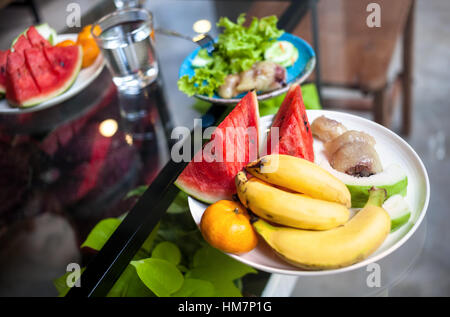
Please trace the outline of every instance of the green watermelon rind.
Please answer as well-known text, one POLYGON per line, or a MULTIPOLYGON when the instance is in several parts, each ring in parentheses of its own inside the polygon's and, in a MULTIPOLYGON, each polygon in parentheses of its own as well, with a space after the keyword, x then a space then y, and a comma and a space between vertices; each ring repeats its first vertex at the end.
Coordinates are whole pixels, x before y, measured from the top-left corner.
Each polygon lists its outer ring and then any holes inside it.
POLYGON ((175 186, 188 195, 206 204, 212 204, 216 202, 217 200, 215 195, 210 195, 204 192, 197 191, 190 187, 183 185, 182 181, 177 180, 174 183, 175 186))
POLYGON ((79 57, 73 73, 71 77, 67 80, 66 84, 60 87, 60 88, 45 95, 44 96, 40 95, 37 97, 32 98, 26 101, 27 102, 16 103, 8 99, 9 104, 16 107, 23 108, 27 108, 35 106, 41 103, 56 97, 60 95, 69 89, 73 85, 76 80, 81 69, 82 62, 83 56, 83 52, 81 46, 78 46, 79 52, 79 57))

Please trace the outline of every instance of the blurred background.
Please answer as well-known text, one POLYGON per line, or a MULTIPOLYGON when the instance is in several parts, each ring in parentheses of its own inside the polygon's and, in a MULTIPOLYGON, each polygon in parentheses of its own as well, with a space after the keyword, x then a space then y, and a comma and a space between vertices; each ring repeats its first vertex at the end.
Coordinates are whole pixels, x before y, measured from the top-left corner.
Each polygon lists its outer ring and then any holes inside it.
MULTIPOLYGON (((292 24, 293 33, 304 38, 318 49, 320 61, 318 71, 308 80, 318 88, 318 97, 323 108, 349 112, 377 121, 401 135, 416 151, 426 165, 431 185, 431 199, 426 218, 417 232, 399 251, 382 261, 384 288, 376 292, 365 289, 355 276, 364 272, 316 278, 291 279, 292 284, 274 295, 307 296, 383 295, 398 296, 450 296, 450 208, 446 201, 450 193, 450 124, 450 0, 400 0, 396 1, 320 0, 310 8, 292 24), (366 26, 367 6, 371 1, 381 6, 381 28, 370 28, 366 26)), ((51 128, 52 138, 38 133, 39 144, 27 141, 28 133, 13 133, 6 128, 1 128, 0 157, 0 219, 0 296, 57 296, 51 280, 65 273, 67 263, 80 261, 79 242, 99 219, 124 211, 130 206, 120 200, 105 207, 101 201, 87 205, 63 190, 73 185, 66 182, 50 187, 37 186, 31 191, 23 191, 23 184, 29 184, 28 172, 31 167, 53 177, 39 153, 43 149, 49 155, 60 152, 65 159, 68 152, 84 152, 87 141, 93 138, 89 131, 89 122, 103 120, 103 113, 116 113, 101 104, 115 99, 113 87, 101 90, 102 98, 96 106, 69 120, 64 120, 51 128), (74 137, 80 124, 85 126, 81 142, 74 137), (49 154, 50 142, 58 143, 58 150, 49 154), (64 203, 52 199, 64 196, 64 203)), ((81 31, 76 27, 66 27, 67 4, 74 2, 81 8, 81 26, 91 23, 116 8, 113 1, 99 0, 58 1, 54 0, 24 1, 0 0, 0 49, 8 49, 12 40, 29 25, 46 22, 60 33, 81 31)), ((153 13, 156 27, 162 27, 195 36, 191 25, 202 18, 211 21, 212 27, 209 33, 216 35, 215 21, 223 15, 234 19, 242 12, 257 16, 275 14, 281 17, 290 1, 190 1, 150 0, 141 4, 153 13)), ((173 125, 190 126, 199 109, 191 106, 194 102, 177 89, 178 69, 185 56, 194 48, 193 44, 156 34, 156 49, 160 64, 163 68, 162 76, 167 116, 173 118, 173 125)), ((167 157, 167 152, 156 159, 150 156, 140 165, 134 163, 135 153, 116 135, 114 150, 118 157, 111 156, 103 167, 105 180, 101 187, 114 185, 116 192, 125 193, 138 183, 136 174, 144 166, 159 166, 167 157)), ((64 177, 75 179, 82 169, 75 169, 64 177)), ((100 197, 104 188, 94 188, 90 195, 100 197)), ((57 160, 54 166, 65 166, 74 162, 57 160)), ((152 180, 156 170, 147 170, 146 179, 152 180)), ((149 146, 164 152, 156 141, 149 146)), ((90 158, 78 158, 80 167, 90 158)))

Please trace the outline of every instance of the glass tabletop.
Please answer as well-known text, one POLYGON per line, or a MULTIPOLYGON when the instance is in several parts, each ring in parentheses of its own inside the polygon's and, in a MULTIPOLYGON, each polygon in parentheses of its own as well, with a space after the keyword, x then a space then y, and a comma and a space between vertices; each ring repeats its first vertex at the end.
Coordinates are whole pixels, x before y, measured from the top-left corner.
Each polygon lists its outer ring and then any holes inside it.
MULTIPOLYGON (((0 196, 3 203, 0 208, 0 237, 2 265, 3 269, 0 280, 0 294, 5 296, 24 295, 38 296, 45 295, 58 295, 52 281, 64 274, 68 263, 79 263, 85 266, 93 256, 87 250, 80 251, 79 247, 96 224, 102 219, 121 216, 135 204, 136 197, 127 198, 127 193, 140 186, 150 184, 170 157, 170 134, 174 126, 194 127, 194 118, 199 118, 211 105, 188 97, 179 91, 176 84, 179 66, 187 54, 197 47, 195 43, 182 39, 155 34, 155 46, 160 68, 158 80, 136 94, 119 93, 107 68, 85 89, 65 102, 39 111, 20 114, 0 114, 1 157, 0 162, 1 183, 0 196), (142 109, 147 114, 137 121, 126 117, 130 107, 142 109), (30 261, 30 249, 48 256, 30 261), (29 239, 39 239, 40 245, 25 246, 29 239), (25 281, 11 286, 23 273, 25 281), (28 258, 18 267, 12 264, 24 258, 28 258)), ((224 4, 201 1, 189 3, 181 1, 150 1, 143 6, 154 13, 156 27, 179 30, 189 35, 195 35, 191 24, 200 19, 217 20, 217 8, 224 4), (180 14, 190 17, 186 19, 175 19, 180 14)), ((115 9, 111 1, 100 1, 83 19, 83 23, 91 23, 115 9)), ((260 293, 270 275, 260 271, 256 276, 246 278, 246 293, 260 293)), ((230 17, 235 19, 243 8, 229 5, 230 17)), ((78 28, 67 28, 64 33, 78 32, 78 28)), ((214 35, 216 31, 214 24, 210 33, 214 35)))
MULTIPOLYGON (((200 118, 211 105, 187 96, 178 90, 177 85, 179 67, 186 56, 196 48, 196 44, 184 39, 155 33, 155 45, 160 71, 157 81, 136 94, 119 93, 107 68, 83 91, 59 105, 37 112, 15 115, 0 115, 0 211, 0 295, 11 296, 52 296, 58 294, 52 282, 64 274, 69 263, 87 264, 94 256, 93 250, 80 250, 80 246, 97 223, 103 219, 122 216, 133 207, 138 198, 129 194, 132 190, 151 183, 169 160, 172 128, 179 126, 194 128, 194 119, 200 118), (144 109, 147 114, 138 120, 132 120, 125 114, 130 107, 144 109)), ((373 267, 325 278, 297 278, 259 272, 243 277, 243 295, 290 296, 350 295, 355 296, 388 294, 390 289, 402 281, 406 281, 424 247, 428 225, 426 220, 411 240, 397 253, 379 263, 383 271, 382 287, 371 287, 370 273, 377 269, 373 267), (406 260, 409 264, 399 269, 398 264, 406 260)), ((252 2, 224 1, 193 1, 153 0, 144 2, 143 7, 153 12, 156 27, 173 30, 192 36, 196 34, 192 28, 194 22, 205 19, 212 22, 211 35, 219 33, 214 24, 221 15, 233 19, 250 8, 252 2)), ((83 24, 91 23, 115 9, 112 1, 97 1, 96 6, 82 18, 83 24)), ((182 219, 189 228, 193 223, 187 208, 182 219)), ((80 29, 68 27, 67 32, 80 29)))

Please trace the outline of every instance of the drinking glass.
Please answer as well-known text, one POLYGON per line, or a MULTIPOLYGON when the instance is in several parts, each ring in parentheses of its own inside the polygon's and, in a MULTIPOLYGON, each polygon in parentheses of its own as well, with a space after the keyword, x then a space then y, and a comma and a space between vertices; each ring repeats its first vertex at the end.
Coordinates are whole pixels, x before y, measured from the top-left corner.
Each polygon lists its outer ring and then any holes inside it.
POLYGON ((98 25, 102 31, 97 35, 92 32, 95 39, 102 52, 109 70, 110 70, 114 82, 120 91, 126 90, 131 91, 136 91, 152 83, 156 78, 158 74, 158 65, 153 46, 153 18, 151 13, 144 9, 137 9, 133 8, 116 11, 101 18, 94 26, 92 30, 98 25))

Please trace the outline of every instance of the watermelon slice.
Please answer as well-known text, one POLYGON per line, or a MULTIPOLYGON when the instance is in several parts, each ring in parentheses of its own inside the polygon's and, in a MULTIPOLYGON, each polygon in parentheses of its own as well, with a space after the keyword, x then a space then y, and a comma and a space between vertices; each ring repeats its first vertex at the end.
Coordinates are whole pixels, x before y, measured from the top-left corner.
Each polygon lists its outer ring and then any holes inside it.
POLYGON ((39 94, 39 89, 36 84, 29 70, 26 65, 24 55, 18 51, 14 51, 8 55, 7 61, 6 74, 6 97, 9 101, 13 101, 19 104, 19 100, 28 100, 39 94))
MULTIPOLYGON (((6 93, 6 97, 11 105, 16 105, 20 107, 30 107, 59 95, 69 88, 75 80, 81 67, 82 59, 82 50, 80 46, 55 47, 42 47, 29 48, 22 51, 18 49, 9 55, 7 60, 6 93)), ((20 44, 19 48, 23 48, 20 37, 14 46, 20 44)))
MULTIPOLYGON (((50 45, 55 45, 57 41, 57 34, 55 29, 51 28, 47 23, 43 23, 35 26, 32 26, 42 37, 50 43, 50 45)), ((24 35, 28 32, 29 28, 27 28, 27 29, 17 36, 12 42, 11 47, 14 46, 18 39, 21 35, 24 35)))
POLYGON ((0 94, 4 94, 6 91, 6 69, 7 57, 9 53, 9 50, 4 50, 6 51, 0 50, 0 94))
POLYGON ((314 163, 313 138, 302 97, 300 85, 296 84, 291 86, 283 102, 272 123, 272 128, 276 127, 279 128, 279 135, 278 139, 271 142, 271 132, 268 134, 266 146, 266 153, 269 154, 276 153, 294 156, 306 159, 314 163))
POLYGON ((23 54, 26 49, 32 48, 32 46, 29 40, 23 35, 21 35, 17 40, 15 44, 13 45, 12 50, 12 51, 17 52, 23 54))
POLYGON ((255 92, 248 92, 241 100, 227 117, 221 122, 212 135, 210 141, 204 145, 203 150, 195 154, 194 160, 190 162, 175 183, 183 191, 199 200, 208 203, 213 203, 222 199, 232 199, 232 196, 236 191, 234 179, 236 174, 246 165, 257 158, 257 154, 259 146, 259 110, 257 98, 255 92), (222 155, 216 155, 218 151, 212 144, 212 142, 222 145, 222 155), (246 131, 252 131, 255 133, 246 133, 246 131))
POLYGON ((30 43, 33 47, 49 47, 51 46, 49 42, 43 37, 41 35, 34 26, 30 26, 26 32, 26 36, 30 43))
POLYGON ((25 55, 26 65, 34 79, 36 79, 36 83, 41 93, 47 93, 53 89, 57 85, 58 79, 58 74, 46 58, 44 54, 44 50, 38 47, 34 47, 26 50, 24 54, 25 55))

